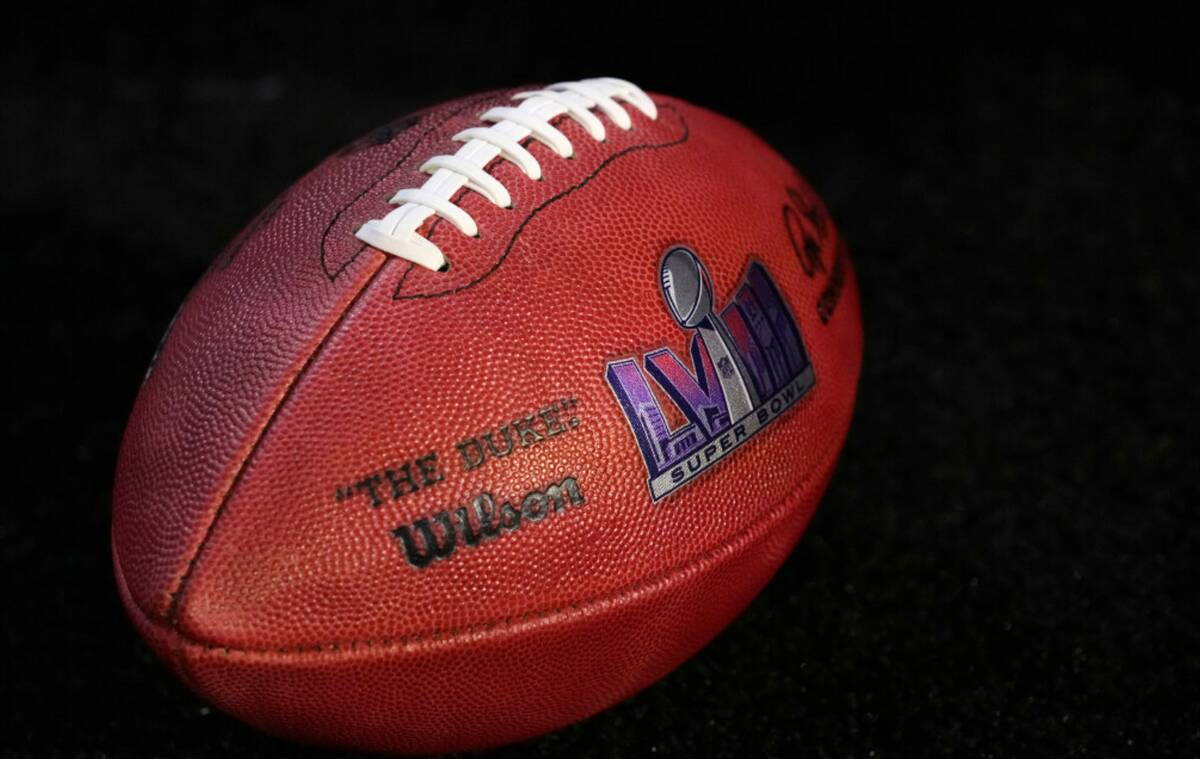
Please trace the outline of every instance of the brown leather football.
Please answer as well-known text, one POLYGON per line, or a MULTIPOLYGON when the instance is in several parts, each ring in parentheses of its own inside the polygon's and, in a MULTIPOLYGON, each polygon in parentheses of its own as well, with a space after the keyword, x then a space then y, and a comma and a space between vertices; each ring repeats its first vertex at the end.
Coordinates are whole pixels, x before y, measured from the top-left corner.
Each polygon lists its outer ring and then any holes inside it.
POLYGON ((611 78, 467 97, 397 120, 330 157, 271 203, 216 259, 178 312, 141 389, 124 438, 115 484, 112 543, 120 594, 140 633, 181 679, 214 705, 272 733, 321 744, 387 751, 427 751, 484 747, 543 733, 593 714, 661 678, 711 639, 748 604, 792 550, 827 485, 851 419, 862 349, 858 290, 846 249, 819 198, 791 165, 742 125, 697 106, 611 78))

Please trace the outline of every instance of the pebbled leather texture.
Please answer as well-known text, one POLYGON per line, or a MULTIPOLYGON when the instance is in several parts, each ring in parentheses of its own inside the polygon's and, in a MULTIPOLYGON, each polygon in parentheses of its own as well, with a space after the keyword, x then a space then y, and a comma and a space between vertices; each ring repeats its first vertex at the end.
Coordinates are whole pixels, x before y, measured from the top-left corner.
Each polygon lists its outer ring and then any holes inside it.
MULTIPOLYGON (((598 144, 569 119, 555 122, 576 147, 576 159, 564 160, 531 142, 546 178, 535 183, 502 159, 488 169, 514 196, 509 210, 465 189, 455 201, 479 222, 478 239, 431 219, 422 228, 453 264, 435 273, 365 246, 352 235, 358 223, 385 215, 394 191, 422 184, 421 163, 458 147, 449 138, 492 105, 510 104, 511 90, 458 100, 395 122, 332 156, 281 196, 221 253, 182 307, 139 394, 123 441, 114 491, 112 542, 118 587, 137 629, 181 678, 217 706, 274 734, 327 745, 406 752, 479 748, 519 740, 588 716, 656 681, 705 644, 747 605, 792 549, 826 487, 851 418, 862 350, 858 292, 848 254, 815 194, 791 166, 742 125, 682 101, 655 94, 660 116, 653 122, 629 107, 633 130, 608 126, 608 140, 598 144), (797 322, 817 379, 804 396, 731 454, 661 501, 649 497, 646 463, 605 374, 608 363, 667 347, 686 362, 692 333, 679 327, 663 301, 659 267, 665 249, 687 244, 707 267, 718 307, 728 303, 752 260, 763 263, 797 322), (409 560, 397 530, 449 515, 485 492, 513 504, 566 478, 576 482, 581 497, 480 542, 418 567, 409 560), (518 429, 512 452, 470 468, 456 445, 490 432, 498 443, 518 429), (559 431, 537 412, 549 409, 559 431)), ((668 400, 659 399, 671 424, 684 422, 668 400)))

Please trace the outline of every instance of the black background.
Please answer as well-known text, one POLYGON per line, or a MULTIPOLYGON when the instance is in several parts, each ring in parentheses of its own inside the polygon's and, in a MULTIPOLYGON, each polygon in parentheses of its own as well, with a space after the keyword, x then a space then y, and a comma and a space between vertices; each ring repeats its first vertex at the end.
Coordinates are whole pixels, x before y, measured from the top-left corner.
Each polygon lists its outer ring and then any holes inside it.
MULTIPOLYGON (((147 361, 175 308, 217 250, 277 192, 350 139, 416 107, 492 87, 614 74, 740 118, 790 158, 821 192, 852 247, 865 305, 866 355, 855 421, 838 474, 805 538, 760 598, 709 647, 657 685, 587 722, 501 753, 508 756, 1198 756, 1200 749, 1196 390, 1198 108, 1191 20, 1126 6, 1112 19, 1070 11, 948 11, 896 6, 836 10, 741 3, 721 8, 586 5, 469 7, 410 4, 299 7, 179 6, 168 10, 13 10, 3 57, 0 178, 4 279, 6 502, 0 513, 4 623, 0 751, 13 756, 325 756, 266 737, 204 706, 158 664, 123 617, 108 564, 109 494, 118 440, 147 361)), ((463 719, 500 720, 522 707, 482 697, 463 719)))

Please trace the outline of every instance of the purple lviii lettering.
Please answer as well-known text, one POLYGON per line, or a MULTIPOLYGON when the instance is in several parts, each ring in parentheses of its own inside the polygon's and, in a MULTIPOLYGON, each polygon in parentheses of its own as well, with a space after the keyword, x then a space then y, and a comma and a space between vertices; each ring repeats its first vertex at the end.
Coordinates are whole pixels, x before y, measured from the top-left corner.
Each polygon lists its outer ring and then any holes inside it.
POLYGON ((686 417, 710 437, 727 428, 730 421, 723 390, 710 357, 702 341, 694 336, 691 342, 691 353, 695 373, 688 369, 673 352, 665 348, 650 352, 645 357, 645 368, 686 417))
POLYGON ((660 269, 663 294, 668 310, 682 329, 693 331, 689 344, 691 367, 666 347, 647 352, 643 357, 618 360, 607 365, 607 380, 630 425, 648 472, 648 486, 655 501, 680 487, 725 457, 804 396, 816 381, 794 317, 764 266, 753 260, 729 303, 717 313, 710 276, 694 251, 678 245, 665 252, 660 269), (674 430, 670 427, 649 382, 654 381, 688 421, 674 430), (737 434, 721 436, 732 427, 737 434), (719 437, 723 444, 711 445, 719 437))
POLYGON ((671 462, 684 457, 699 446, 704 438, 691 421, 676 430, 670 429, 659 405, 636 361, 631 359, 611 363, 608 367, 607 378, 614 390, 633 429, 643 456, 649 468, 659 471, 666 469, 671 462))

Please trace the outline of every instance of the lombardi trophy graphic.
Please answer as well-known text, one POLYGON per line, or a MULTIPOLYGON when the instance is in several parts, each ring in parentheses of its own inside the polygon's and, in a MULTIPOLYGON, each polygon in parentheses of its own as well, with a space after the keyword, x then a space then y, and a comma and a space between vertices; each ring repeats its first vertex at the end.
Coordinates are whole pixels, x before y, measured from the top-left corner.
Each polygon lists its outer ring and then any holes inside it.
POLYGON ((760 399, 741 356, 735 349, 733 339, 719 315, 714 312, 711 280, 705 267, 693 251, 686 247, 679 246, 667 250, 661 265, 661 285, 668 308, 679 325, 698 332, 717 372, 731 422, 738 420, 750 413, 759 405, 760 399))

